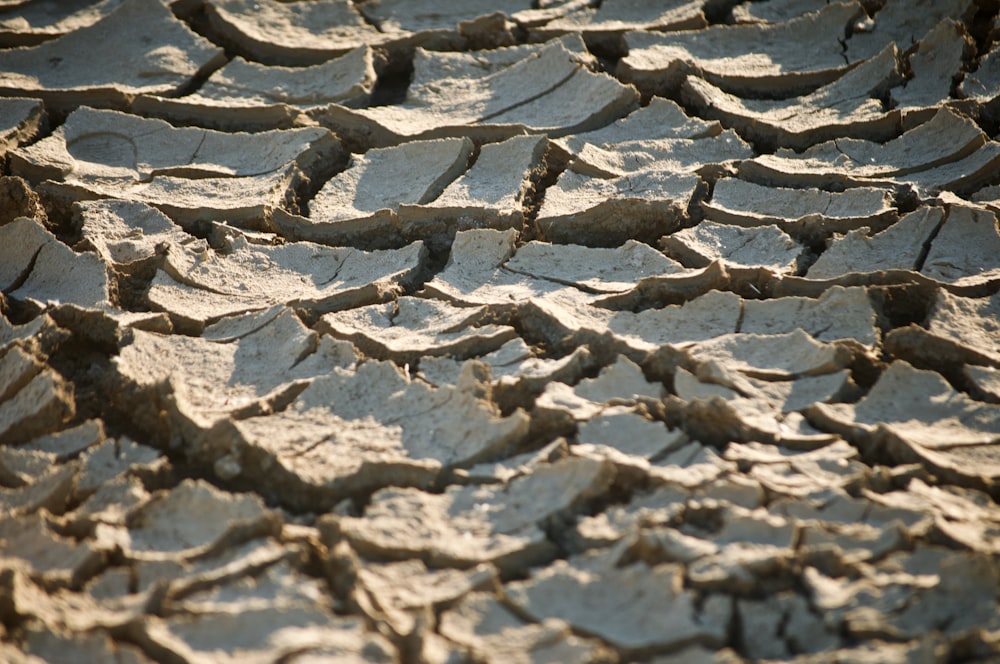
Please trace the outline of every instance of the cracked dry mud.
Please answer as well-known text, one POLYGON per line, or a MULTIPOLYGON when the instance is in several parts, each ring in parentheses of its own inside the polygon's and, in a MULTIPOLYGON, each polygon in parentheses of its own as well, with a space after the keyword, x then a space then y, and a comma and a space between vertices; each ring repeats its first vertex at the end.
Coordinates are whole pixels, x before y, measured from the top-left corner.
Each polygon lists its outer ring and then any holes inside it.
POLYGON ((0 662, 428 662, 1000 662, 1000 29, 997 3, 985 0, 474 0, 5 0, 0 11, 0 662))

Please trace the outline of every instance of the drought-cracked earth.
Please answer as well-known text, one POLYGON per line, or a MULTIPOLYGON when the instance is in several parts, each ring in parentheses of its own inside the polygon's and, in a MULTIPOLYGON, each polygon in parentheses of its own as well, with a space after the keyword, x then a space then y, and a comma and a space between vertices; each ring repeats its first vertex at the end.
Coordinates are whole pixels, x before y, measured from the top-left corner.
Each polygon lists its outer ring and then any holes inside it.
POLYGON ((0 25, 0 662, 21 663, 593 662, 726 663, 755 661, 913 663, 1000 661, 1000 30, 996 0, 509 0, 505 2, 417 0, 1 0, 0 25))

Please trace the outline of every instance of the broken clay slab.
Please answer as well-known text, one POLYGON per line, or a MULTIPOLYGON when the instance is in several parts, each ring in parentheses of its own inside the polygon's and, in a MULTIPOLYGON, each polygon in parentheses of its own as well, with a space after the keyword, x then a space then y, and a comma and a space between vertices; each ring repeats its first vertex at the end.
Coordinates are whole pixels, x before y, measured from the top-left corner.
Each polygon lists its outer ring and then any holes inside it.
POLYGON ((497 571, 491 564, 484 564, 465 570, 447 569, 430 569, 420 560, 411 559, 397 562, 365 564, 358 569, 358 582, 374 603, 371 613, 388 619, 395 634, 402 636, 413 633, 421 611, 433 608, 438 610, 461 601, 478 588, 486 588, 497 582, 497 571))
POLYGON ((735 23, 780 23, 794 19, 809 13, 817 12, 829 4, 828 0, 773 0, 763 3, 752 0, 747 0, 736 5, 732 10, 733 19, 735 23))
POLYGON ((171 616, 167 618, 149 617, 135 629, 136 640, 144 647, 185 662, 217 662, 221 664, 279 661, 290 657, 302 661, 335 661, 353 664, 372 662, 379 664, 395 664, 398 660, 395 649, 386 638, 368 631, 361 618, 336 616, 319 606, 304 606, 294 607, 266 606, 226 612, 171 616))
POLYGON ((120 536, 123 553, 129 560, 186 560, 201 557, 259 536, 276 535, 280 526, 277 516, 265 507, 262 500, 255 495, 224 492, 201 480, 184 480, 174 488, 158 492, 139 509, 120 536))
POLYGON ((176 326, 197 332, 224 316, 265 309, 276 304, 307 307, 321 313, 370 304, 383 300, 409 283, 423 264, 426 253, 422 243, 416 242, 401 249, 366 252, 351 247, 335 248, 304 242, 275 246, 251 245, 243 238, 235 238, 227 253, 217 253, 200 240, 181 245, 170 245, 166 260, 151 284, 148 295, 151 307, 169 313, 176 326))
POLYGON ((664 32, 701 29, 708 26, 701 3, 689 0, 674 0, 663 5, 627 0, 608 0, 597 7, 587 4, 565 13, 544 24, 529 31, 530 38, 537 40, 568 33, 581 33, 597 48, 608 50, 619 47, 618 42, 622 33, 637 30, 664 32))
POLYGON ((920 0, 915 4, 902 0, 888 0, 875 14, 871 24, 854 31, 849 38, 845 40, 845 57, 852 63, 871 57, 890 44, 895 43, 901 51, 908 51, 916 44, 920 44, 929 37, 929 33, 944 20, 951 19, 956 21, 971 17, 967 15, 972 11, 972 3, 968 0, 954 0, 936 1, 920 0))
POLYGON ((568 458, 536 469, 529 475, 512 480, 509 486, 451 486, 439 495, 410 488, 387 488, 374 493, 363 517, 340 517, 330 524, 361 553, 395 557, 417 557, 433 567, 444 566, 470 567, 483 562, 492 562, 503 571, 548 559, 554 551, 541 526, 544 522, 604 493, 612 480, 613 472, 608 464, 587 459, 568 458))
POLYGON ((155 257, 158 246, 164 243, 182 243, 188 241, 190 236, 159 210, 140 202, 115 200, 99 200, 77 203, 74 207, 74 218, 86 247, 92 250, 109 265, 119 269, 127 269, 155 257))
POLYGON ((198 222, 223 220, 250 227, 266 228, 274 209, 287 204, 296 188, 313 178, 322 178, 334 168, 342 153, 339 141, 326 130, 317 127, 271 131, 258 134, 233 134, 196 128, 177 128, 165 122, 111 111, 82 108, 72 113, 67 121, 51 136, 18 152, 13 169, 34 181, 47 180, 38 188, 43 197, 49 197, 62 204, 98 198, 111 198, 144 202, 162 210, 176 222, 188 228, 198 222))
MULTIPOLYGON (((413 54, 413 74, 407 92, 407 99, 426 102, 426 106, 434 106, 434 99, 442 99, 454 94, 461 94, 463 83, 498 72, 540 52, 553 44, 550 43, 530 43, 482 50, 466 51, 452 51, 428 50, 417 46, 413 54)), ((598 62, 588 51, 583 39, 578 35, 567 35, 558 41, 574 55, 579 64, 592 67, 598 62)))
POLYGON ((748 227, 717 223, 709 220, 704 220, 695 226, 683 229, 661 238, 661 244, 669 255, 689 267, 702 268, 716 260, 731 268, 762 268, 777 274, 795 274, 807 249, 775 225, 748 227))
POLYGON ((588 143, 584 144, 570 162, 569 169, 578 173, 603 178, 639 175, 647 171, 677 174, 688 173, 697 173, 707 176, 730 171, 733 166, 740 161, 754 157, 754 149, 732 130, 725 130, 718 134, 694 139, 678 138, 668 138, 648 140, 628 140, 604 148, 588 143))
POLYGON ((956 391, 937 373, 914 368, 905 361, 897 360, 882 375, 865 398, 856 404, 815 404, 806 413, 818 426, 839 432, 865 449, 877 444, 901 460, 922 462, 952 479, 959 478, 963 483, 990 481, 1000 474, 1000 465, 992 451, 1000 437, 1000 420, 997 405, 975 401, 956 391))
POLYGON ((59 535, 41 512, 28 515, 0 519, 0 539, 5 550, 5 558, 22 561, 30 570, 37 582, 50 589, 63 588, 79 589, 85 580, 100 570, 104 563, 104 552, 90 540, 78 541, 59 535))
POLYGON ((348 168, 325 183, 309 204, 309 216, 303 217, 279 209, 275 211, 274 223, 285 236, 295 240, 303 239, 334 245, 361 244, 378 248, 402 243, 397 212, 401 205, 426 204, 439 197, 444 189, 465 171, 473 151, 473 143, 467 138, 449 138, 427 141, 412 141, 396 147, 373 149, 362 155, 352 155, 348 168))
POLYGON ((192 31, 172 14, 169 8, 160 0, 126 0, 96 23, 35 46, 4 50, 0 55, 0 89, 7 96, 29 95, 43 99, 47 108, 67 113, 79 104, 124 109, 135 95, 143 93, 158 94, 167 96, 177 94, 201 72, 210 70, 224 63, 223 51, 192 31))
POLYGON ((873 234, 868 227, 857 228, 842 235, 834 234, 825 250, 806 272, 806 278, 819 280, 830 279, 853 273, 863 274, 889 270, 900 270, 915 271, 928 243, 937 232, 945 216, 940 207, 923 207, 904 216, 884 230, 873 234))
POLYGON ((444 188, 440 195, 429 201, 401 202, 398 211, 400 229, 405 238, 446 241, 450 244, 455 232, 472 228, 521 228, 524 223, 528 196, 541 174, 542 161, 547 145, 546 138, 535 136, 518 136, 499 143, 483 145, 471 168, 444 188))
POLYGON ((96 254, 88 252, 77 253, 61 242, 35 220, 22 218, 0 227, 0 255, 5 255, 3 261, 6 267, 0 268, 0 285, 9 297, 36 302, 41 306, 71 304, 84 308, 109 310, 111 308, 109 279, 106 265, 96 254))
POLYGON ((847 348, 837 344, 818 341, 799 327, 788 333, 776 334, 742 333, 728 334, 694 344, 686 351, 697 364, 715 362, 727 369, 765 380, 787 380, 795 377, 812 376, 838 371, 847 367, 854 354, 847 348))
POLYGON ((838 139, 817 144, 800 153, 782 149, 771 155, 764 155, 742 161, 739 166, 740 176, 751 181, 774 186, 816 186, 832 190, 861 186, 887 186, 908 184, 931 193, 944 190, 974 191, 986 183, 995 169, 1000 147, 986 136, 974 122, 945 107, 927 121, 884 143, 855 139, 838 139))
POLYGON ((218 177, 248 177, 265 173, 282 172, 294 165, 307 174, 319 174, 322 162, 336 159, 340 150, 339 142, 329 131, 315 127, 273 131, 256 134, 220 132, 193 127, 176 127, 161 120, 144 118, 120 112, 82 107, 69 115, 66 121, 50 136, 28 147, 20 149, 13 158, 12 172, 32 181, 51 179, 85 184, 90 180, 122 180, 128 182, 144 182, 158 176, 169 176, 192 179, 218 177))
POLYGON ((832 3, 820 11, 777 24, 718 25, 699 30, 665 34, 654 32, 631 32, 624 35, 628 54, 618 63, 617 74, 622 80, 636 84, 642 91, 672 96, 687 73, 697 73, 713 84, 733 94, 784 95, 799 93, 831 82, 847 70, 840 37, 850 22, 864 11, 857 2, 832 3))
POLYGON ((816 298, 798 297, 793 296, 744 301, 740 331, 744 333, 771 334, 786 334, 799 327, 818 341, 829 343, 840 340, 853 340, 868 348, 875 348, 880 338, 876 312, 865 288, 832 286, 816 298))
POLYGON ((366 361, 354 372, 337 368, 330 374, 316 379, 284 410, 275 414, 225 421, 190 444, 189 455, 215 463, 216 473, 239 476, 278 496, 291 505, 332 505, 354 492, 377 489, 388 484, 428 487, 443 469, 504 455, 521 444, 528 432, 528 418, 521 410, 501 418, 487 398, 489 385, 469 365, 455 386, 433 388, 420 381, 408 379, 390 362, 366 361))
POLYGON ((682 99, 704 116, 722 122, 726 127, 735 129, 760 149, 772 150, 779 147, 801 150, 822 141, 846 137, 883 141, 895 137, 901 128, 899 111, 888 111, 878 97, 899 78, 896 49, 891 45, 874 57, 851 70, 836 80, 806 95, 782 100, 743 99, 725 92, 696 76, 688 75, 681 86, 682 99))
POLYGON ((404 296, 392 302, 345 310, 324 315, 317 330, 352 342, 367 355, 381 359, 391 359, 399 363, 416 363, 426 357, 447 355, 458 360, 494 351, 518 335, 513 327, 488 323, 489 313, 486 307, 458 307, 442 301, 404 296))
MULTIPOLYGON (((558 297, 577 304, 594 301, 595 295, 588 291, 599 285, 603 290, 618 289, 601 277, 607 273, 609 263, 625 263, 625 271, 616 270, 610 275, 615 282, 623 283, 635 258, 635 247, 625 247, 620 256, 617 252, 606 250, 600 256, 594 248, 571 248, 564 254, 565 260, 552 259, 547 266, 544 256, 557 254, 554 246, 543 243, 529 245, 528 255, 540 259, 514 263, 525 271, 507 269, 506 265, 515 255, 515 243, 518 235, 516 230, 477 229, 457 232, 446 267, 424 286, 427 295, 443 298, 462 305, 492 305, 500 309, 515 309, 536 304, 544 298, 558 297), (593 272, 586 268, 590 265, 594 266, 593 272), (536 271, 542 272, 537 276, 530 274, 536 271), (564 281, 572 281, 573 285, 567 285, 564 281)), ((639 270, 648 264, 644 261, 639 261, 639 270)))
POLYGON ((921 274, 940 282, 961 286, 993 283, 1000 275, 1000 230, 996 214, 988 210, 979 209, 973 206, 956 204, 949 207, 946 217, 938 232, 931 241, 931 245, 920 269, 921 274))
POLYGON ((554 137, 596 129, 625 115, 638 105, 638 92, 603 73, 594 73, 580 64, 578 54, 557 40, 516 63, 491 73, 440 85, 425 85, 400 105, 353 110, 334 104, 312 115, 321 125, 333 128, 348 141, 372 147, 395 145, 405 141, 467 135, 478 142, 493 142, 525 133, 543 133, 554 137))
POLYGON ((182 438, 189 441, 227 417, 268 411, 288 393, 305 386, 311 379, 327 373, 337 366, 351 367, 356 357, 350 345, 321 338, 303 325, 289 309, 279 309, 280 313, 262 326, 236 338, 213 340, 177 335, 163 335, 136 330, 120 350, 115 365, 116 374, 141 396, 127 397, 136 402, 149 403, 149 413, 133 405, 135 416, 168 417, 182 438))
POLYGON ((481 47, 494 46, 505 46, 515 41, 511 31, 512 25, 508 19, 514 13, 531 9, 534 4, 528 0, 513 0, 500 6, 487 0, 474 0, 443 7, 433 0, 373 0, 363 4, 359 8, 363 15, 382 32, 393 36, 408 37, 413 41, 440 50, 446 50, 445 45, 455 50, 470 42, 481 47), (460 36, 468 40, 456 39, 460 36))
POLYGON ((668 139, 701 139, 720 135, 723 131, 721 125, 716 121, 709 121, 690 116, 674 101, 661 97, 653 96, 647 105, 608 125, 596 130, 555 139, 553 143, 572 156, 577 156, 588 144, 605 151, 617 149, 620 145, 668 139))
POLYGON ((180 97, 140 95, 132 102, 131 111, 141 115, 161 118, 178 124, 195 125, 222 130, 263 131, 270 129, 285 129, 302 124, 309 111, 332 104, 339 104, 349 107, 362 107, 368 104, 376 79, 373 50, 368 46, 359 46, 344 55, 319 64, 301 67, 268 66, 237 56, 215 72, 193 93, 180 97))
POLYGON ((700 203, 706 219, 720 223, 752 227, 757 226, 775 225, 795 238, 818 239, 835 232, 842 233, 865 226, 881 229, 897 219, 891 190, 885 188, 859 187, 839 192, 832 192, 810 187, 794 188, 767 186, 737 178, 725 178, 716 182, 711 199, 700 203))
POLYGON ((441 614, 440 629, 442 636, 466 649, 475 656, 485 661, 530 662, 560 661, 597 662, 606 654, 593 640, 575 636, 566 622, 549 618, 539 623, 527 622, 519 617, 492 593, 475 591, 441 614))
POLYGON ((687 347, 693 343, 737 332, 742 314, 742 302, 740 297, 730 291, 710 290, 682 304, 642 310, 637 313, 627 310, 617 311, 604 319, 605 328, 598 328, 593 331, 598 335, 608 331, 625 347, 644 353, 653 352, 665 346, 687 347))
MULTIPOLYGON (((591 352, 586 347, 579 347, 563 357, 551 358, 540 356, 521 339, 517 337, 507 342, 495 351, 476 357, 475 361, 488 365, 494 387, 515 394, 540 394, 550 382, 557 381, 569 384, 577 382, 585 370, 593 364, 591 352)), ((421 357, 419 365, 419 377, 436 386, 457 385, 465 363, 449 357, 431 357, 421 357)))
POLYGON ((3 119, 0 123, 0 154, 4 155, 9 151, 35 139, 45 125, 46 121, 43 104, 40 100, 14 97, 0 99, 0 115, 3 119))
POLYGON ((913 325, 894 329, 886 335, 885 348, 893 356, 910 361, 924 367, 934 367, 946 372, 952 372, 956 365, 967 365, 966 370, 976 365, 1000 366, 1000 332, 996 321, 1000 318, 1000 299, 997 295, 981 298, 971 298, 953 295, 945 290, 939 290, 936 294, 926 321, 921 326, 913 325))
POLYGON ((648 566, 642 561, 619 567, 610 565, 596 569, 571 561, 559 561, 533 573, 529 580, 510 583, 505 588, 505 594, 518 609, 536 620, 557 618, 584 632, 597 635, 627 652, 673 647, 696 641, 718 643, 724 632, 723 626, 709 619, 702 622, 695 607, 693 591, 683 589, 681 566, 669 564, 648 566))
POLYGON ((82 2, 17 2, 0 4, 4 12, 0 14, 0 43, 6 48, 32 46, 93 25, 121 4, 123 0, 104 0, 96 3, 82 2))
POLYGON ((351 50, 365 45, 374 46, 392 39, 367 22, 352 3, 347 0, 335 0, 319 3, 290 3, 271 0, 256 2, 249 0, 212 0, 206 3, 206 11, 211 29, 235 50, 251 60, 270 65, 316 65, 345 54, 351 50))
POLYGON ((677 229, 685 218, 688 205, 702 185, 700 178, 689 174, 677 174, 666 171, 644 171, 611 179, 591 177, 567 169, 554 185, 547 189, 535 223, 542 237, 549 242, 582 244, 592 246, 617 246, 630 239, 651 241, 677 229))
POLYGON ((902 114, 905 126, 913 126, 934 113, 942 105, 950 100, 953 81, 961 76, 966 53, 973 49, 972 40, 963 26, 951 18, 943 19, 920 39, 915 51, 909 56, 909 67, 912 77, 890 91, 891 102, 902 114))
POLYGON ((643 401, 658 403, 667 392, 662 384, 648 381, 639 366, 624 356, 620 356, 615 363, 601 370, 597 377, 584 379, 574 386, 558 382, 550 383, 535 401, 534 418, 545 422, 547 426, 554 428, 570 426, 574 422, 586 422, 617 406, 632 406, 643 401))

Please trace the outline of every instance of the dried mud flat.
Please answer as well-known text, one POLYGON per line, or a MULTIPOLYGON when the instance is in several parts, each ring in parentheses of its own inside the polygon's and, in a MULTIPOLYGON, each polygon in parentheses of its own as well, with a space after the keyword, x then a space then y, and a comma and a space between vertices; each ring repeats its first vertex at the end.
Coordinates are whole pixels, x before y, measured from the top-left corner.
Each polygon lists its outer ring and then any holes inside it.
POLYGON ((137 0, 0 2, 0 150, 0 662, 908 662, 1000 661, 1000 77, 998 3, 981 0, 557 1, 137 0))

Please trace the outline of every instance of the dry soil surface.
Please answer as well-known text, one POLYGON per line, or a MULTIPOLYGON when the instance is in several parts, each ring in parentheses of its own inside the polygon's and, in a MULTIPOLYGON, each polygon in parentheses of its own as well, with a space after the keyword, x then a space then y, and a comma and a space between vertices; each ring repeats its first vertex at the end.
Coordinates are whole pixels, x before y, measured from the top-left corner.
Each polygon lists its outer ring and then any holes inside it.
POLYGON ((3 0, 0 16, 0 661, 13 663, 496 662, 1000 662, 1000 27, 992 0, 465 0, 3 0))

